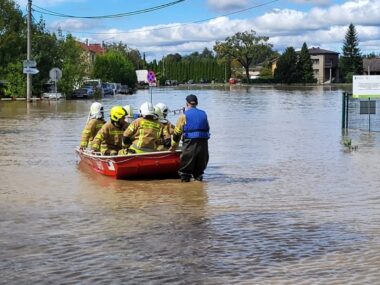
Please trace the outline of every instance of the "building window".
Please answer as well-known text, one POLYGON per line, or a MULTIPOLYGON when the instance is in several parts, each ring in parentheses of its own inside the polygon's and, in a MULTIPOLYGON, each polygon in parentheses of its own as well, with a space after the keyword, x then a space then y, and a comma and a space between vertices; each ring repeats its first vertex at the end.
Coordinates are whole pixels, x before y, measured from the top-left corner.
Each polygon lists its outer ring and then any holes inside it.
POLYGON ((319 69, 314 69, 313 72, 314 70, 314 75, 319 75, 319 69))
POLYGON ((319 59, 312 59, 313 66, 314 65, 319 65, 319 59))

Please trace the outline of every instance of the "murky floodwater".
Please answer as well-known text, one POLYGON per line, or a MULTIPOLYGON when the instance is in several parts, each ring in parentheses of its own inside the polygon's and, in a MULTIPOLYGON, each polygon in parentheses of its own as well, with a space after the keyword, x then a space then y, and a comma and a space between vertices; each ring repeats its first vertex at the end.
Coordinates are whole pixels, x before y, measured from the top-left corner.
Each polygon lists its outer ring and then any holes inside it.
MULTIPOLYGON (((359 147, 358 151, 348 152, 341 143, 341 91, 321 88, 283 89, 268 87, 241 89, 235 88, 231 90, 190 90, 158 89, 153 92, 154 103, 164 101, 173 109, 183 106, 185 96, 191 92, 199 96, 200 107, 208 111, 211 128, 210 159, 204 182, 181 183, 175 179, 152 181, 122 181, 98 175, 78 162, 74 149, 78 144, 91 101, 34 102, 27 108, 25 102, 0 102, 0 181, 0 284, 283 284, 380 284, 380 133, 350 131, 349 136, 359 147)), ((121 96, 103 101, 107 108, 117 103, 139 105, 150 98, 149 90, 130 96, 121 96)))

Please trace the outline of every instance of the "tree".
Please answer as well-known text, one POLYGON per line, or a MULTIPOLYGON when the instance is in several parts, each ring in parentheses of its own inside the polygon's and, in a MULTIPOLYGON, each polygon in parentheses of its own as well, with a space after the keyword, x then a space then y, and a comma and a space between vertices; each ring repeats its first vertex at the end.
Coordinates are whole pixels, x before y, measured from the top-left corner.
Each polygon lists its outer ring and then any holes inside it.
POLYGON ((345 37, 342 50, 343 54, 340 60, 340 65, 343 75, 347 82, 352 82, 352 75, 356 74, 361 75, 363 72, 363 64, 361 55, 359 47, 359 42, 355 26, 351 23, 348 28, 345 37))
POLYGON ((279 58, 277 64, 277 66, 274 73, 274 77, 277 82, 289 84, 294 83, 297 81, 297 71, 296 67, 297 61, 297 55, 293 47, 288 47, 285 51, 279 58))
POLYGON ((236 60, 244 67, 247 80, 249 83, 249 68, 252 64, 255 65, 262 63, 270 57, 272 53, 272 45, 268 43, 269 38, 264 36, 256 36, 256 31, 250 30, 252 31, 239 32, 232 36, 226 38, 224 42, 217 41, 214 47, 214 51, 216 52, 218 57, 230 57, 231 60, 236 60))
POLYGON ((72 35, 68 34, 65 39, 60 39, 60 50, 62 55, 62 79, 58 83, 61 90, 66 94, 67 98, 70 98, 74 88, 80 86, 82 82, 83 78, 85 74, 85 64, 81 57, 82 55, 82 50, 77 42, 72 35))
POLYGON ((118 43, 113 43, 106 46, 107 50, 114 50, 120 52, 127 58, 131 61, 135 69, 141 69, 144 65, 140 52, 136 49, 129 48, 128 45, 123 43, 124 42, 120 42, 118 43))
POLYGON ((43 85, 47 83, 49 79, 49 71, 54 67, 62 68, 62 59, 64 55, 60 47, 60 43, 55 34, 51 34, 46 30, 44 20, 43 22, 42 17, 39 22, 33 26, 33 40, 32 51, 33 59, 37 62, 37 66, 39 73, 33 76, 33 87, 34 93, 39 94, 43 87, 43 85))
POLYGON ((10 63, 14 63, 26 59, 26 22, 18 5, 14 1, 10 0, 0 0, 0 64, 1 62, 0 71, 0 76, 4 76, 7 72, 4 67, 6 67, 10 63))
POLYGON ((297 82, 302 83, 315 83, 315 81, 313 69, 313 65, 309 51, 306 43, 304 42, 300 52, 297 64, 297 82))
POLYGON ((119 51, 111 50, 102 55, 97 56, 95 62, 94 66, 93 75, 95 78, 99 78, 103 81, 108 82, 116 82, 126 84, 131 87, 134 87, 137 81, 135 70, 134 66, 128 58, 119 51))
POLYGON ((5 78, 7 82, 7 90, 8 94, 7 95, 14 97, 25 97, 26 95, 26 79, 25 81, 26 76, 23 74, 22 70, 22 65, 21 61, 19 61, 15 63, 9 63, 6 69, 8 73, 7 74, 5 78))

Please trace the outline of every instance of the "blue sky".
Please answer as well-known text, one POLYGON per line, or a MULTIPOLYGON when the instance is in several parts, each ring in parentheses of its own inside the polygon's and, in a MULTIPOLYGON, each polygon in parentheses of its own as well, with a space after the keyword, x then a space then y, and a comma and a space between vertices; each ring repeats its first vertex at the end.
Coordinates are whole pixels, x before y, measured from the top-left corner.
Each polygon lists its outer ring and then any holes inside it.
MULTIPOLYGON (((196 51, 200 52, 206 47, 211 49, 217 40, 222 40, 236 33, 254 29, 258 35, 268 36, 275 49, 281 52, 288 46, 293 46, 297 51, 305 41, 309 47, 313 46, 340 52, 348 25, 352 23, 356 26, 362 53, 380 53, 380 0, 221 0, 151 0, 141 1, 113 0, 33 0, 34 9, 33 16, 38 20, 42 14, 48 29, 53 32, 60 28, 65 32, 69 32, 82 41, 88 39, 90 43, 109 42, 117 42, 122 41, 132 48, 137 48, 141 53, 145 53, 148 60, 159 59, 163 56, 170 53, 179 53, 183 55, 196 51), (59 17, 39 13, 43 9, 62 14, 74 16, 91 16, 110 15, 133 12, 163 5, 170 3, 174 5, 146 13, 126 17, 102 19, 90 19, 59 17)), ((27 0, 17 0, 21 10, 26 13, 26 6, 27 0)))

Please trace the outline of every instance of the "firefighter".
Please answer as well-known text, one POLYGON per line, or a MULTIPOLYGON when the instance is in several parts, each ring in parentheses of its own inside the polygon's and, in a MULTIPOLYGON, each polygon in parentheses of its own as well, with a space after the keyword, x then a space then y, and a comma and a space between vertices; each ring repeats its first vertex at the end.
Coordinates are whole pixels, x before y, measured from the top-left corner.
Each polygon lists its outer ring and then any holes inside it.
MULTIPOLYGON (((129 126, 125 131, 123 135, 123 148, 127 149, 127 153, 137 153, 152 152, 157 151, 157 145, 163 138, 163 132, 161 123, 158 121, 158 117, 155 113, 153 105, 148 102, 146 102, 141 105, 140 110, 140 117, 132 122, 129 126)), ((165 141, 168 146, 170 143, 170 139, 165 141)))
POLYGON ((91 147, 91 143, 100 129, 106 122, 104 119, 104 109, 101 103, 95 102, 91 104, 89 116, 85 127, 84 129, 83 129, 81 138, 80 147, 82 149, 86 149, 87 147, 91 147))
POLYGON ((124 130, 128 127, 128 123, 124 120, 127 115, 127 111, 121 106, 114 106, 110 111, 110 121, 104 124, 95 137, 92 143, 91 149, 95 152, 99 152, 100 151, 102 155, 117 155, 119 151, 122 147, 122 138, 124 130))
POLYGON ((186 97, 186 111, 180 115, 176 124, 172 140, 172 145, 169 149, 173 151, 177 148, 179 142, 182 136, 182 146, 181 161, 179 170, 179 174, 182 182, 189 182, 192 176, 196 181, 202 181, 204 172, 207 166, 209 158, 208 145, 208 139, 210 138, 209 125, 206 112, 197 108, 198 100, 196 96, 191 94, 186 97))
POLYGON ((171 135, 173 134, 175 126, 172 124, 170 122, 167 118, 168 113, 169 109, 166 104, 162 103, 159 103, 155 105, 154 109, 159 121, 162 125, 163 129, 163 141, 159 142, 157 149, 160 150, 168 150, 170 146, 168 143, 166 147, 164 144, 165 140, 171 140, 171 135))

